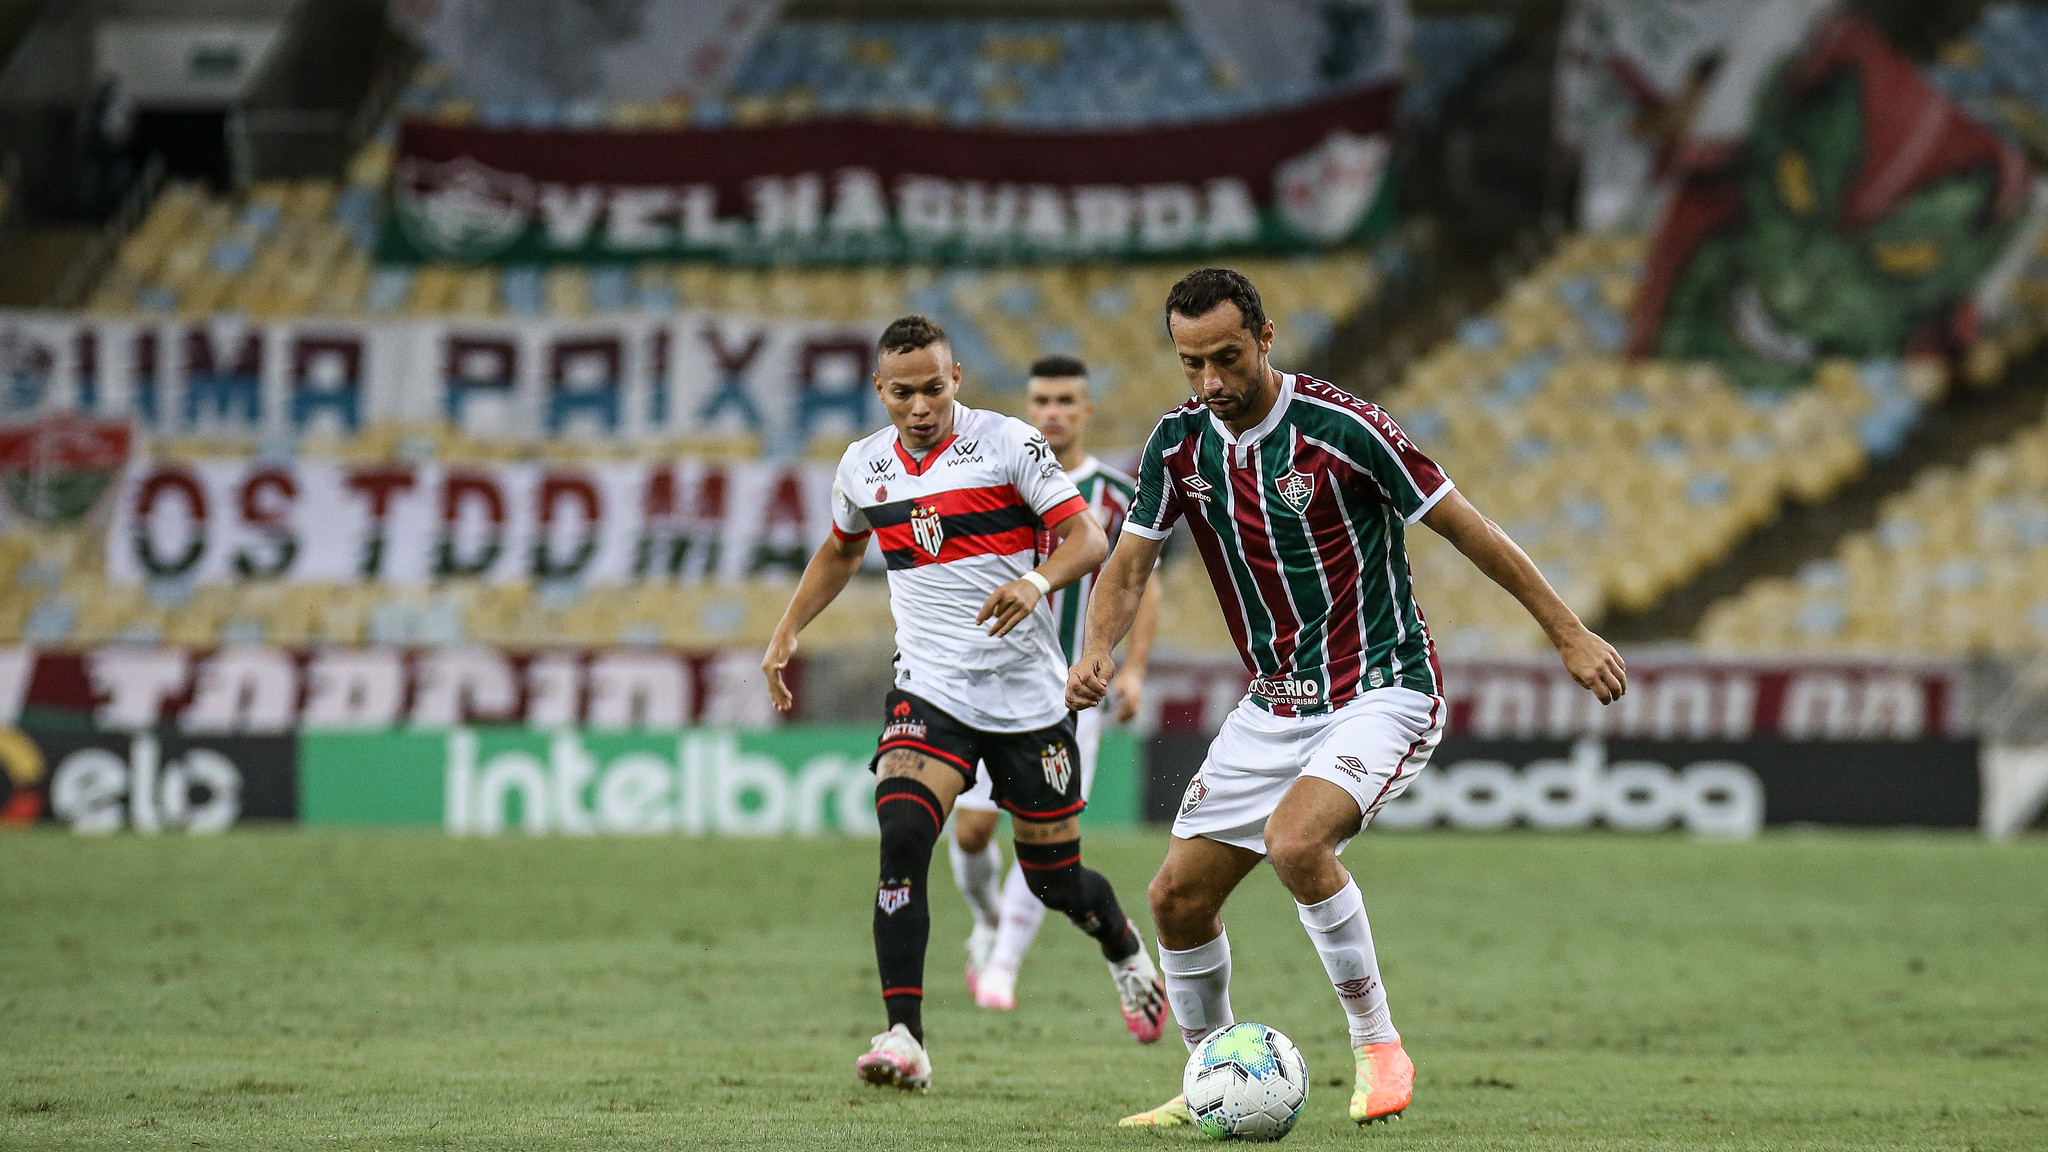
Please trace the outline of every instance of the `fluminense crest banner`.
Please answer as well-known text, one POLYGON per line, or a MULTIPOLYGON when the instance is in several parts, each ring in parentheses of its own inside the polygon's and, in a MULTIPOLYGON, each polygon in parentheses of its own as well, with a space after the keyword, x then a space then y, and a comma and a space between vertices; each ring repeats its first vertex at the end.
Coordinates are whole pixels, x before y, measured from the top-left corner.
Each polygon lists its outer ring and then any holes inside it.
POLYGON ((1384 228, 1393 214, 1386 178, 1397 87, 1385 82, 1309 104, 1231 121, 1133 131, 1021 132, 849 121, 732 129, 534 130, 410 123, 403 127, 379 258, 388 262, 714 260, 741 263, 1018 260, 1310 251, 1359 240, 1384 228))
POLYGON ((2043 225, 2044 193, 2022 157, 1927 82, 1915 65, 1860 16, 1816 10, 1814 0, 1779 0, 1742 28, 1677 153, 1676 183, 1634 304, 1631 351, 1677 359, 1717 359, 1737 382, 1751 388, 1792 388, 1811 380, 1814 365, 1827 357, 1865 360, 1914 355, 1956 355, 1972 341, 1980 319, 1994 312, 2043 225), (1789 18, 1765 19, 1782 8, 1789 18))

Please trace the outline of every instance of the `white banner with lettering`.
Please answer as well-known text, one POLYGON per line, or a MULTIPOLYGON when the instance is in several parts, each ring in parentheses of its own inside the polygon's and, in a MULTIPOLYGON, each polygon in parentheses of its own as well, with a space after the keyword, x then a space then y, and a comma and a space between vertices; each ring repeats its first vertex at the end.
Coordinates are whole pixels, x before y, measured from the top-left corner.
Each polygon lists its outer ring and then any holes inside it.
POLYGON ((396 0, 392 15, 437 61, 458 75, 464 92, 481 100, 517 102, 539 99, 655 99, 676 95, 702 98, 717 95, 782 7, 777 0, 554 0, 396 0))
POLYGON ((1318 86, 1358 84, 1397 78, 1404 62, 1413 24, 1408 0, 1175 0, 1174 6, 1183 23, 1212 60, 1230 67, 1241 81, 1266 90, 1308 92, 1318 86))
POLYGON ((336 583, 366 581, 413 583, 449 577, 493 582, 558 581, 604 585, 646 580, 744 580, 769 568, 797 573, 830 527, 830 464, 674 460, 578 466, 526 463, 461 468, 445 464, 142 460, 127 469, 111 515, 107 547, 109 578, 120 583, 170 579, 214 583, 259 579, 336 583))
POLYGON ((115 320, 59 313, 0 312, 0 418, 19 421, 66 410, 133 420, 144 431, 166 434, 276 437, 311 432, 352 433, 373 422, 442 423, 480 437, 531 441, 563 439, 669 441, 682 437, 751 435, 769 452, 798 450, 820 432, 852 438, 877 428, 885 420, 871 387, 875 327, 767 321, 693 312, 597 321, 371 321, 115 320))

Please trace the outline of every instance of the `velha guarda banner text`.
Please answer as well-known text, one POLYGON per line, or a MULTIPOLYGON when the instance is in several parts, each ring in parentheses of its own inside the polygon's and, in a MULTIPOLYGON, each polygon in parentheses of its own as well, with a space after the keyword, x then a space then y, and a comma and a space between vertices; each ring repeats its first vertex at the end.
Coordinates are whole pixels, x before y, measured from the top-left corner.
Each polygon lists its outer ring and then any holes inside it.
POLYGON ((1096 257, 1199 257, 1229 253, 1314 251, 1373 236, 1393 218, 1387 175, 1397 86, 1382 83, 1302 106, 1240 119, 1135 131, 1018 132, 852 121, 730 129, 528 130, 412 122, 404 125, 378 257, 384 261, 610 262, 649 259, 746 263, 989 262, 1096 257))

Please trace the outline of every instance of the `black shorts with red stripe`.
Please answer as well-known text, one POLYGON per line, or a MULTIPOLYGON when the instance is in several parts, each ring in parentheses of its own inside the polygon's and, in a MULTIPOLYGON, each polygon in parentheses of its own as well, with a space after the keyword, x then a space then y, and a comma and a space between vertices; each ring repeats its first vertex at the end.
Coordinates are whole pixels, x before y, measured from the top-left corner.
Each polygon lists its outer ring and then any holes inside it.
POLYGON ((990 772, 994 801, 1016 819, 1046 822, 1064 819, 1083 811, 1080 756, 1072 713, 1054 725, 1031 732, 999 733, 976 730, 922 698, 898 689, 890 691, 885 702, 887 720, 869 770, 888 752, 905 749, 940 761, 959 771, 971 788, 978 769, 990 772))

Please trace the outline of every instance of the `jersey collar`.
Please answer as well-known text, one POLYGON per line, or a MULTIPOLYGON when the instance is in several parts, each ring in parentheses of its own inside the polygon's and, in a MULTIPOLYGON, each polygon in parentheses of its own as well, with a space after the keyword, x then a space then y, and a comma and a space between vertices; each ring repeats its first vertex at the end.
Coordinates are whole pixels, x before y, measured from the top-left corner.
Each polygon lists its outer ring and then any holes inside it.
POLYGON ((1279 426, 1294 394, 1296 378, 1295 374, 1282 374, 1282 383, 1273 407, 1262 421, 1240 437, 1234 436, 1223 422, 1211 412, 1210 419, 1213 427, 1227 448, 1234 449, 1233 456, 1237 464, 1242 466, 1249 451, 1279 426))
POLYGON ((1078 482, 1092 475, 1100 469, 1101 465, 1100 461, 1092 455, 1087 455, 1078 468, 1066 473, 1068 480, 1078 482))
POLYGON ((928 451, 921 462, 911 455, 904 446, 899 433, 894 443, 896 456, 909 475, 914 477, 923 475, 952 445, 958 439, 957 422, 956 430, 945 439, 928 451))

